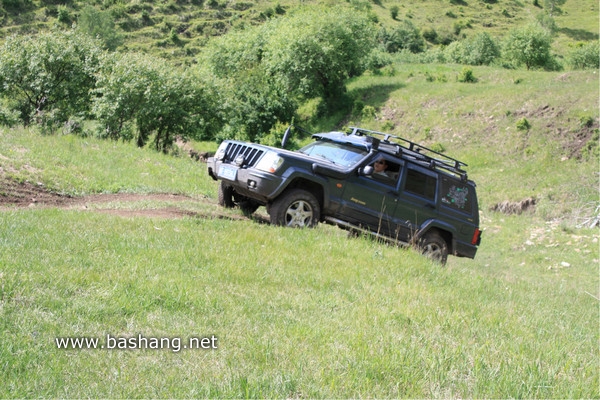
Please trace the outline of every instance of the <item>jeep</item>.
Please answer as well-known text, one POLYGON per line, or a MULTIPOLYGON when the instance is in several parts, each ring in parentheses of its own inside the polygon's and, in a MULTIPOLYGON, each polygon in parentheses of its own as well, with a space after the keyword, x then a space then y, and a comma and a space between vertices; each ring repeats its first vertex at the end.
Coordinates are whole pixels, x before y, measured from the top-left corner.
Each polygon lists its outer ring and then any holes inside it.
MULTIPOLYGON (((474 258, 481 240, 476 185, 467 176, 465 163, 401 137, 353 126, 348 133, 340 132, 312 134, 313 142, 297 151, 293 151, 234 140, 223 140, 214 156, 207 160, 208 174, 218 182, 218 203, 225 207, 240 207, 245 213, 253 213, 260 206, 265 206, 272 224, 293 227, 312 227, 321 222, 335 225, 354 234, 362 232, 404 246, 413 246, 427 256, 442 264, 446 264, 448 253, 458 257, 474 258)), ((281 144, 284 148, 291 131, 288 127, 281 144)))

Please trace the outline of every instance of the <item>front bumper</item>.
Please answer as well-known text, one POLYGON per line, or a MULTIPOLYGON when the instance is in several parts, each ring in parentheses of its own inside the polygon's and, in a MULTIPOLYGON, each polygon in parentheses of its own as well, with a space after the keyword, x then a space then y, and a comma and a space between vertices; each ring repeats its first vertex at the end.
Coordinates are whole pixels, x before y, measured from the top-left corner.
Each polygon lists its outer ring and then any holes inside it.
POLYGON ((281 188, 284 180, 279 176, 250 167, 249 168, 239 167, 231 163, 224 163, 213 158, 209 158, 207 163, 208 167, 208 174, 215 180, 220 180, 233 187, 238 194, 251 198, 264 205, 268 203, 279 194, 281 188))

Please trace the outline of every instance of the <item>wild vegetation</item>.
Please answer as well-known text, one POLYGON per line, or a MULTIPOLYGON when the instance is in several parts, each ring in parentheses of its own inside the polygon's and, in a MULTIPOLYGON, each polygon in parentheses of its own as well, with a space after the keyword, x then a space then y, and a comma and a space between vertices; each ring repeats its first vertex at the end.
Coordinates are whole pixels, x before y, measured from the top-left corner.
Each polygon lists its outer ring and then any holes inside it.
MULTIPOLYGON (((0 397, 73 397, 356 398, 598 398, 599 243, 599 149, 598 4, 585 1, 416 1, 342 2, 248 1, 71 1, 2 0, 1 4, 0 91, 0 332, 0 397), (270 226, 262 209, 252 217, 216 206, 217 186, 187 151, 214 151, 220 138, 235 137, 275 144, 290 120, 314 132, 356 125, 404 136, 467 162, 469 177, 477 181, 483 236, 476 260, 451 259, 443 269, 408 249, 399 249, 365 238, 348 238, 342 230, 323 225, 311 230, 292 230, 270 226), (179 339, 216 335, 218 349, 108 350, 57 349, 57 337, 99 338, 104 346, 108 335, 129 338, 140 336, 179 339), (338 38, 349 47, 347 54, 334 45, 338 38), (540 44, 529 53, 527 43, 540 44)), ((310 140, 301 133, 293 139, 296 147, 310 140)))
MULTIPOLYGON (((256 15, 254 3, 184 2, 105 2, 99 5, 75 2, 55 7, 21 0, 4 2, 4 32, 10 32, 18 21, 31 28, 36 12, 44 12, 46 23, 32 28, 40 34, 6 36, 2 47, 0 120, 9 125, 37 123, 44 131, 53 132, 65 125, 75 128, 71 131, 116 139, 135 140, 139 147, 152 141, 158 150, 169 151, 177 135, 196 140, 229 137, 268 142, 279 126, 296 119, 299 106, 310 99, 321 99, 313 118, 338 111, 351 114, 354 100, 346 95, 346 81, 369 70, 376 74, 395 60, 431 63, 451 62, 472 65, 497 65, 502 67, 553 70, 596 68, 600 62, 598 40, 571 43, 572 49, 557 56, 551 49, 559 30, 554 17, 562 11, 556 1, 503 10, 504 19, 517 19, 517 14, 536 13, 536 18, 524 19, 521 24, 502 24, 512 26, 504 36, 494 37, 487 28, 501 22, 481 17, 482 29, 467 35, 465 29, 474 30, 475 18, 455 21, 452 34, 441 36, 433 26, 417 27, 411 11, 401 21, 399 7, 389 9, 392 22, 384 18, 385 5, 359 1, 332 6, 317 4, 301 7, 279 4, 256 15), (159 14, 164 21, 174 14, 186 20, 205 15, 207 10, 218 10, 207 14, 218 20, 224 13, 230 17, 228 28, 206 41, 199 50, 164 62, 156 44, 146 44, 143 55, 127 47, 138 42, 139 35, 126 40, 114 31, 115 25, 140 35, 144 33, 143 24, 129 24, 133 14, 150 25, 159 14)), ((477 12, 493 15, 498 3, 472 6, 451 4, 446 16, 451 19, 477 12)), ((191 24, 187 23, 169 33, 172 46, 186 47, 179 37, 180 29, 188 33, 191 24)), ((466 70, 463 82, 471 82, 475 78, 466 70)))

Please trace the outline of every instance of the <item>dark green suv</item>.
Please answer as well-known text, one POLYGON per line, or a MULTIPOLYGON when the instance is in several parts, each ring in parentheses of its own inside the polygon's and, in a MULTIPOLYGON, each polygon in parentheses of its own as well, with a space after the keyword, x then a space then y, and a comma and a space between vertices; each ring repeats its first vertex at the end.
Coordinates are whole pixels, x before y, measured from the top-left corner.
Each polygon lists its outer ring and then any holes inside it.
POLYGON ((313 134, 314 142, 297 151, 292 151, 232 140, 223 141, 214 156, 208 159, 208 173, 214 180, 220 180, 218 194, 219 204, 225 207, 238 206, 250 214, 260 206, 266 206, 272 224, 294 227, 314 226, 320 222, 326 222, 354 232, 366 232, 379 238, 405 245, 413 245, 426 255, 442 263, 446 262, 448 254, 464 257, 474 258, 481 239, 477 197, 474 182, 468 179, 464 163, 402 138, 379 132, 353 127, 349 133, 337 132, 313 134))

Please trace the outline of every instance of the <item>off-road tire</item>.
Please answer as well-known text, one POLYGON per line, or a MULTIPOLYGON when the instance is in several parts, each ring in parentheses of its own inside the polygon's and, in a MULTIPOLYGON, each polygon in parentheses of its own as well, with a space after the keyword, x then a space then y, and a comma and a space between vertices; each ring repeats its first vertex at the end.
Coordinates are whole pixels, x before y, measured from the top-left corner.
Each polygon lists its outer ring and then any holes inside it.
POLYGON ((234 195, 234 189, 232 186, 228 185, 221 180, 218 189, 218 204, 223 207, 228 208, 235 208, 234 195))
POLYGON ((422 237, 418 242, 418 247, 420 251, 423 255, 436 262, 442 265, 446 264, 448 256, 448 246, 445 240, 436 232, 429 232, 422 237))
POLYGON ((269 209, 271 224, 292 227, 313 227, 318 224, 320 217, 320 204, 313 194, 303 189, 292 189, 284 193, 273 202, 269 209))

